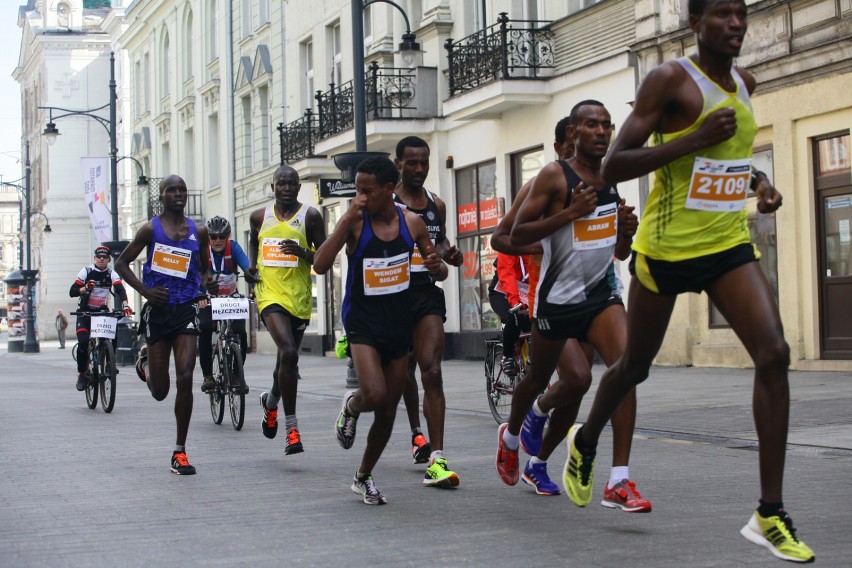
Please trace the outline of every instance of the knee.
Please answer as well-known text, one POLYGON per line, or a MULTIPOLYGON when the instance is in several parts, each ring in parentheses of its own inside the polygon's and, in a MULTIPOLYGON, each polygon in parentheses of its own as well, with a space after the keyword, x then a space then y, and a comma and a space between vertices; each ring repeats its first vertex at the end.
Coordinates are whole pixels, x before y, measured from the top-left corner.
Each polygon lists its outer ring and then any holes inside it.
POLYGON ((755 368, 760 371, 781 371, 785 370, 789 367, 790 359, 790 351, 789 346, 783 338, 779 338, 770 344, 764 346, 759 350, 755 359, 755 368))
POLYGON ((550 389, 556 389, 558 395, 570 397, 571 398, 584 396, 590 388, 592 381, 592 374, 590 368, 572 368, 559 370, 559 380, 550 389))
POLYGON ((375 411, 389 406, 389 391, 385 388, 376 388, 374 389, 361 389, 359 402, 360 402, 361 411, 375 411))
POLYGON ((280 348, 278 362, 278 368, 285 367, 294 371, 294 373, 299 360, 297 349, 290 347, 280 348))
POLYGON ((421 367, 421 380, 424 388, 424 392, 437 391, 443 391, 442 375, 440 365, 431 365, 424 369, 421 367))
POLYGON ((621 358, 614 364, 612 369, 614 375, 623 379, 630 383, 632 388, 645 381, 649 376, 652 361, 643 359, 639 360, 635 359, 631 359, 625 356, 621 358))
POLYGON ((168 395, 169 391, 169 379, 167 376, 165 381, 161 381, 155 382, 150 379, 148 384, 152 397, 157 401, 161 401, 165 400, 168 395))
POLYGON ((178 393, 191 392, 192 388, 192 372, 179 372, 176 377, 176 386, 178 393))

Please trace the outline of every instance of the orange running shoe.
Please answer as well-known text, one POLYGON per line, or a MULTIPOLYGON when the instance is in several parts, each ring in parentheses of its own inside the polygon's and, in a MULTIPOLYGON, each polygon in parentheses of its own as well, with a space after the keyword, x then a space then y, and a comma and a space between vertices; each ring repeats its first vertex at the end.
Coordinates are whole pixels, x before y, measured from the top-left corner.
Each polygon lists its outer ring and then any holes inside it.
POLYGON ((498 429, 498 448, 496 460, 496 469, 503 482, 509 485, 516 485, 519 481, 519 464, 518 449, 513 450, 506 447, 503 440, 503 433, 508 427, 508 423, 502 423, 498 429))
POLYGON ((189 464, 187 456, 185 452, 174 451, 171 462, 171 471, 178 475, 193 475, 197 473, 195 467, 189 464))
POLYGON ((296 428, 291 428, 287 433, 287 437, 285 445, 285 455, 290 455, 304 452, 299 432, 296 428))
POLYGON ((431 452, 431 447, 425 436, 421 433, 412 436, 412 449, 413 463, 417 464, 428 463, 431 452))

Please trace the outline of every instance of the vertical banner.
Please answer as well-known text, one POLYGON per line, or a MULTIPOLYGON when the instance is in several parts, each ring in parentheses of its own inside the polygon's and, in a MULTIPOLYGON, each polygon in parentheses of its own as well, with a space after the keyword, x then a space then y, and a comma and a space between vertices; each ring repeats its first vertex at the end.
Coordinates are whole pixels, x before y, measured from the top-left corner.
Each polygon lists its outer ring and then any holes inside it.
POLYGON ((83 157, 81 161, 81 172, 86 206, 89 212, 90 220, 98 241, 104 242, 112 240, 111 213, 111 207, 109 191, 108 166, 108 157, 83 157))

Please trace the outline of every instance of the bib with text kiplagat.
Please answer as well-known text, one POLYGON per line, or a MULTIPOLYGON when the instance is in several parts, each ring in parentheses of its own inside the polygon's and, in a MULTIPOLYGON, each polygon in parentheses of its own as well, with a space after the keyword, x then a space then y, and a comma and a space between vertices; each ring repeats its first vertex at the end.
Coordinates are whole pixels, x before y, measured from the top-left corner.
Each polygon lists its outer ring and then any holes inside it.
POLYGON ((283 239, 275 238, 263 238, 261 246, 262 252, 263 265, 269 267, 281 267, 294 268, 298 267, 299 259, 294 255, 284 253, 279 249, 283 239))

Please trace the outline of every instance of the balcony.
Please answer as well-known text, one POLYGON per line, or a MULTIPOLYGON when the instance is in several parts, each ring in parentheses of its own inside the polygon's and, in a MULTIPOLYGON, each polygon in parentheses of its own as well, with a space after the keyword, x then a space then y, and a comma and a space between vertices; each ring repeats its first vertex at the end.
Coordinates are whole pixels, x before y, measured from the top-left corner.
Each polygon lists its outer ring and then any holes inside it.
MULTIPOLYGON (((394 121, 431 118, 437 116, 437 70, 433 68, 419 67, 415 69, 381 68, 374 61, 365 74, 365 105, 368 121, 394 121)), ((331 83, 329 90, 316 94, 317 112, 307 109, 302 117, 285 125, 279 125, 281 164, 289 163, 316 156, 317 144, 354 128, 353 82, 349 81, 338 86, 331 83)), ((382 130, 382 126, 374 124, 374 130, 382 130)))

